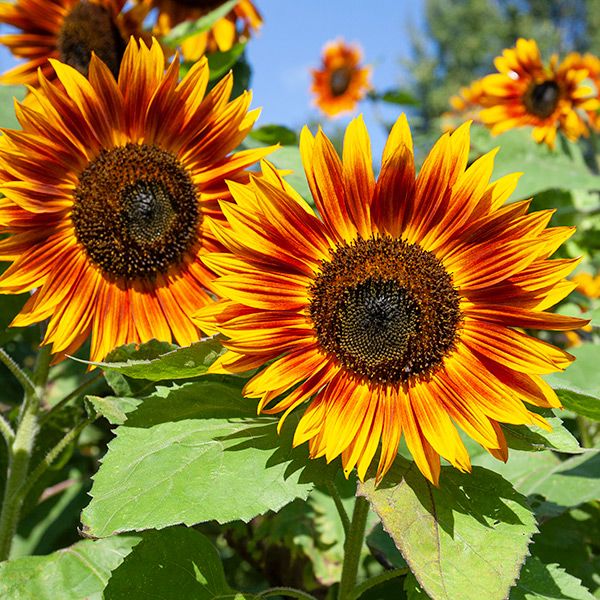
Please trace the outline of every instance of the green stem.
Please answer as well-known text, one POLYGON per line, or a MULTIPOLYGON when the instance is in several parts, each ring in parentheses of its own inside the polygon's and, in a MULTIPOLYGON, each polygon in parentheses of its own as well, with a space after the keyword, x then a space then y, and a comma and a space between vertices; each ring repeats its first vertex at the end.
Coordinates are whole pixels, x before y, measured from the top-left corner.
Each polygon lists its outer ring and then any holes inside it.
POLYGON ((45 457, 35 468, 29 475, 21 488, 20 493, 23 497, 26 497, 36 482, 43 474, 61 454, 69 444, 75 440, 83 430, 95 420, 95 417, 89 417, 72 429, 48 452, 45 457))
POLYGON ((0 359, 15 377, 22 387, 26 395, 35 393, 35 388, 34 384, 24 371, 19 366, 3 348, 0 348, 0 359))
POLYGON ((352 596, 351 595, 352 600, 356 600, 357 599, 368 590, 386 581, 399 577, 407 575, 409 571, 408 567, 404 567, 386 571, 365 581, 354 589, 352 596))
POLYGON ((103 377, 102 371, 97 371, 94 375, 82 383, 74 390, 54 405, 40 420, 40 425, 44 424, 64 406, 74 399, 82 395, 84 391, 90 387, 103 377))
POLYGON ((294 598, 301 600, 318 600, 313 596, 305 592, 298 590, 294 588, 286 587, 274 587, 263 591, 256 594, 256 598, 266 598, 272 596, 284 596, 294 598))
POLYGON ((365 497, 357 496, 356 499, 351 523, 344 547, 344 560, 340 585, 339 589, 338 600, 352 600, 356 583, 358 568, 363 544, 367 518, 369 510, 369 504, 365 497))
POLYGON ((328 480, 326 486, 334 502, 342 523, 345 535, 347 536, 350 528, 350 520, 343 504, 339 493, 337 488, 333 482, 328 480))
POLYGON ((10 455, 12 448, 12 444, 14 440, 15 435, 13 430, 9 422, 5 419, 3 415, 0 415, 0 432, 4 438, 10 455))
POLYGON ((26 390, 18 426, 12 445, 12 451, 9 456, 8 473, 0 518, 0 561, 8 559, 10 552, 14 535, 16 531, 24 498, 22 491, 27 475, 35 441, 39 429, 38 412, 48 373, 50 358, 50 349, 42 347, 39 351, 33 376, 34 387, 29 386, 26 390))

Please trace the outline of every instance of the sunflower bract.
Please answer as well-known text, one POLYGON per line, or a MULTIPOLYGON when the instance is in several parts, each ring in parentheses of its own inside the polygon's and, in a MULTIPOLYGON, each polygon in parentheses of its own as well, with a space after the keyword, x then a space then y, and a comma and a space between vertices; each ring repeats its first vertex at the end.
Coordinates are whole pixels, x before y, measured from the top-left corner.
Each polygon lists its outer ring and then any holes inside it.
POLYGON ((507 445, 499 423, 528 424, 549 428, 545 420, 526 406, 557 407, 561 404, 541 375, 566 368, 573 358, 566 352, 522 332, 520 328, 568 330, 580 327, 586 321, 545 312, 576 286, 564 280, 577 261, 549 259, 573 229, 547 227, 552 211, 528 213, 529 201, 505 204, 519 179, 512 174, 490 183, 495 152, 484 155, 467 168, 470 126, 466 124, 437 141, 416 178, 411 137, 404 115, 394 125, 384 150, 379 178, 374 178, 368 134, 361 118, 353 120, 346 130, 342 160, 322 131, 313 136, 305 127, 301 137, 301 153, 317 213, 265 161, 261 178, 252 177, 249 185, 230 184, 235 203, 221 204, 229 225, 211 220, 210 229, 229 251, 203 257, 206 264, 219 275, 214 285, 223 300, 201 310, 195 319, 204 330, 224 333, 229 351, 213 365, 212 372, 237 372, 263 367, 246 385, 244 395, 260 399, 259 411, 285 416, 304 405, 293 442, 298 445, 308 441, 311 457, 341 458, 346 475, 356 466, 362 480, 380 447, 376 476, 379 481, 395 459, 402 435, 423 475, 437 484, 441 455, 460 470, 470 470, 470 458, 458 433, 457 426, 502 461, 507 459, 507 445))

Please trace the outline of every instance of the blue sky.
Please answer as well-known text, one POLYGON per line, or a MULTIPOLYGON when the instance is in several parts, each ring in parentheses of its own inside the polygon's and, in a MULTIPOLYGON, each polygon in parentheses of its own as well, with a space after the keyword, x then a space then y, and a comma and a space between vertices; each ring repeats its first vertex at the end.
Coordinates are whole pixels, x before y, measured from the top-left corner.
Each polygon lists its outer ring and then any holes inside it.
MULTIPOLYGON (((328 41, 342 36, 346 41, 359 43, 363 50, 365 61, 373 66, 373 85, 380 90, 393 87, 406 81, 406 71, 400 62, 410 56, 410 30, 421 27, 423 19, 422 0, 379 0, 372 2, 361 0, 254 0, 265 21, 262 30, 248 45, 248 57, 253 69, 252 87, 254 96, 253 106, 263 108, 259 124, 282 124, 298 129, 308 121, 319 121, 324 119, 316 109, 311 106, 310 88, 310 69, 319 65, 322 46, 328 41)), ((385 140, 385 134, 374 113, 374 107, 366 101, 358 110, 363 112, 372 137, 376 163, 385 140)), ((5 70, 16 63, 5 47, 0 47, 0 69, 5 70)), ((399 113, 399 107, 389 106, 380 107, 386 120, 394 119, 399 113)), ((351 117, 341 117, 333 122, 343 126, 351 117)), ((2 34, 7 30, 0 27, 2 34)))
MULTIPOLYGON (((372 2, 361 0, 256 0, 256 4, 261 11, 265 22, 260 34, 248 44, 248 57, 253 69, 252 85, 255 105, 263 107, 259 124, 276 123, 298 128, 306 122, 325 119, 311 104, 310 87, 310 69, 319 65, 322 46, 327 41, 341 37, 350 42, 358 42, 362 47, 365 61, 373 66, 373 82, 375 89, 382 90, 406 83, 407 72, 400 62, 410 56, 410 30, 422 27, 423 17, 422 2, 405 0, 379 0, 372 2)), ((385 134, 374 113, 373 106, 367 102, 358 107, 363 113, 373 141, 375 161, 383 146, 385 134)), ((379 105, 386 119, 394 119, 400 111, 399 107, 379 105)), ((334 123, 344 125, 350 117, 337 118, 334 123)))

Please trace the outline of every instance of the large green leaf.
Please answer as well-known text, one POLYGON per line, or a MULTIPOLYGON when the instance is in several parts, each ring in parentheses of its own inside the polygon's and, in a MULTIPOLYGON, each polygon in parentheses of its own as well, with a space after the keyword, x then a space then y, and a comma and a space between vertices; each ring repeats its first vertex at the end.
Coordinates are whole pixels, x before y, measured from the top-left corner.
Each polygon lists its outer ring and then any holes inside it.
POLYGON ((5 562, 0 564, 0 598, 14 600, 101 600, 103 591, 110 577, 110 573, 120 565, 124 558, 139 541, 140 537, 115 537, 104 540, 93 541, 87 540, 79 542, 70 547, 45 556, 25 557, 5 562))
POLYGON ((212 520, 222 523, 238 519, 246 521, 269 510, 276 510, 298 497, 306 498, 324 465, 323 461, 308 461, 305 447, 292 450, 291 441, 297 416, 290 416, 279 437, 273 418, 249 418, 256 409, 256 403, 242 398, 238 387, 227 391, 215 383, 201 381, 173 388, 170 394, 165 387, 143 402, 136 411, 127 415, 126 425, 120 426, 94 479, 91 504, 83 511, 82 521, 86 529, 95 537, 105 537, 115 532, 165 527, 181 523, 189 525, 212 520))
POLYGON ((162 354, 157 357, 143 359, 139 358, 128 358, 123 361, 117 353, 111 354, 112 361, 90 363, 103 369, 114 371, 135 379, 144 379, 150 381, 158 381, 172 379, 189 379, 206 373, 208 368, 217 357, 225 351, 219 340, 212 338, 203 341, 197 342, 188 347, 178 348, 162 354))
POLYGON ((548 375, 544 378, 557 392, 566 407, 589 418, 600 420, 600 370, 598 366, 600 362, 600 345, 589 343, 570 349, 570 353, 577 358, 565 371, 548 375))
POLYGON ((527 505, 526 499, 498 474, 476 466, 471 474, 463 474, 450 467, 443 467, 439 488, 434 487, 423 477, 414 464, 399 458, 378 489, 372 479, 359 486, 359 493, 367 497, 419 582, 433 600, 503 600, 514 582, 527 555, 530 538, 536 531, 535 520, 527 505))
POLYGON ((594 596, 586 589, 578 579, 567 573, 555 564, 546 565, 536 558, 529 558, 523 567, 520 578, 515 587, 511 591, 509 600, 594 600, 594 596))
POLYGON ((474 459, 474 463, 493 469, 511 482, 518 491, 528 496, 542 496, 546 501, 536 507, 536 512, 541 515, 556 515, 569 508, 600 498, 600 451, 592 450, 562 461, 553 452, 544 452, 532 456, 526 452, 512 451, 506 464, 500 463, 488 455, 480 455, 474 459))
POLYGON ((113 573, 104 593, 104 600, 131 600, 139 598, 159 598, 163 600, 224 600, 228 597, 232 600, 241 600, 253 597, 234 592, 226 582, 223 568, 218 553, 207 538, 195 530, 177 527, 161 531, 146 532, 140 542, 113 573))
POLYGON ((517 129, 493 137, 485 126, 473 126, 471 137, 473 150, 477 154, 481 154, 495 147, 501 147, 495 160, 494 179, 509 173, 523 173, 516 190, 512 197, 515 200, 529 197, 545 190, 554 189, 572 189, 591 190, 600 189, 600 176, 592 173, 585 163, 580 145, 561 140, 553 151, 543 144, 537 144, 531 137, 531 128, 517 129))

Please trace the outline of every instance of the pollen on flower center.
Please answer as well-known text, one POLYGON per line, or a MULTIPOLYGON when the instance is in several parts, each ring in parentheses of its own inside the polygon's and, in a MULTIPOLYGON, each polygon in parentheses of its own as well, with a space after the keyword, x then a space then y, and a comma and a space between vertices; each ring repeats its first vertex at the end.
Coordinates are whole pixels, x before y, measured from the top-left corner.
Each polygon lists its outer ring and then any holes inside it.
POLYGON ((197 240, 200 217, 196 189, 188 173, 175 156, 154 146, 129 143, 125 146, 102 151, 80 175, 71 216, 77 239, 85 249, 91 260, 106 274, 129 279, 152 278, 159 273, 166 273, 169 268, 182 262, 186 253, 197 240))
POLYGON ((81 1, 76 4, 65 18, 58 35, 57 46, 61 61, 73 67, 83 74, 87 76, 92 51, 106 64, 115 76, 117 76, 126 45, 108 9, 96 3, 85 1, 81 1))
POLYGON ((528 90, 524 98, 524 104, 529 112, 541 118, 547 118, 556 110, 560 96, 560 89, 557 83, 552 80, 542 82, 532 85, 528 90))
POLYGON ((338 246, 332 253, 331 259, 322 263, 322 268, 311 286, 310 313, 320 346, 335 357, 344 367, 357 376, 373 382, 394 384, 408 380, 412 377, 433 372, 454 347, 461 319, 458 293, 453 286, 452 277, 434 255, 415 245, 387 236, 355 241, 351 244, 338 246))
POLYGON ((343 95, 347 90, 350 84, 351 78, 351 71, 349 68, 344 66, 333 70, 330 76, 330 86, 332 95, 335 97, 343 95))

